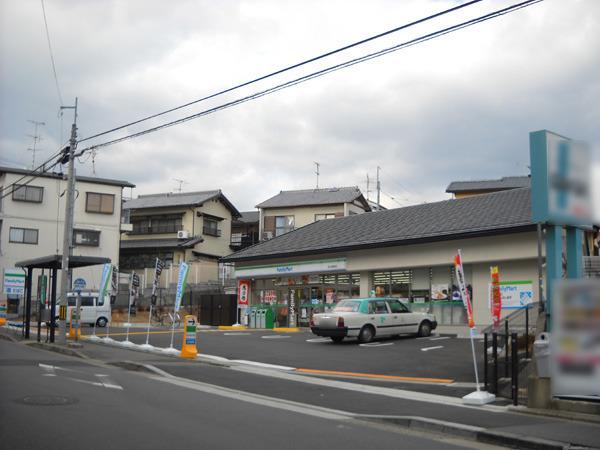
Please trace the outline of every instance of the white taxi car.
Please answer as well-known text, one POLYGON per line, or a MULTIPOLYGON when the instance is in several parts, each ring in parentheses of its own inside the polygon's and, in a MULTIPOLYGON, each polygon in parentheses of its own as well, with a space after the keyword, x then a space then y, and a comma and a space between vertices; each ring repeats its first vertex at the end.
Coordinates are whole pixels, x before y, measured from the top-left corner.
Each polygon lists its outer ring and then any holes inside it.
POLYGON ((414 334, 420 336, 429 336, 438 325, 434 315, 420 312, 411 312, 398 298, 378 298, 361 298, 341 300, 331 312, 315 314, 311 321, 311 331, 318 336, 329 337, 335 342, 340 342, 346 337, 357 337, 361 343, 370 342, 374 337, 390 336, 404 334, 414 334))

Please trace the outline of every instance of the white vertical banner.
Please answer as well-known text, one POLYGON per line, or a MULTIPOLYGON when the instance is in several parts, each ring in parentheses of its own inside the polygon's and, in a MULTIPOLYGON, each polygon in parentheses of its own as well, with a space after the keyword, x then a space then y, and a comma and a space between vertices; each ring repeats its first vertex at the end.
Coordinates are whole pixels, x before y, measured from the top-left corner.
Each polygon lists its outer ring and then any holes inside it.
POLYGON ((177 287, 175 299, 174 311, 172 323, 171 344, 168 350, 172 351, 174 350, 173 345, 175 324, 177 315, 177 313, 181 307, 182 300, 185 290, 187 282, 187 278, 189 270, 188 264, 182 261, 179 267, 179 271, 177 287))

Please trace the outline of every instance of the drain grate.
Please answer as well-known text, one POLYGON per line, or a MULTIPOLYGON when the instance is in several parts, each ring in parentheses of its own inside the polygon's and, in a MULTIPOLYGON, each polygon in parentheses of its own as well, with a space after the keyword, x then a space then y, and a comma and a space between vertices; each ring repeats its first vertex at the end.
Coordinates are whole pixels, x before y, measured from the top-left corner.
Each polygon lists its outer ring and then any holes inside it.
POLYGON ((79 402, 76 398, 67 396, 51 395, 31 395, 15 400, 15 401, 22 404, 36 406, 60 406, 73 404, 79 402))

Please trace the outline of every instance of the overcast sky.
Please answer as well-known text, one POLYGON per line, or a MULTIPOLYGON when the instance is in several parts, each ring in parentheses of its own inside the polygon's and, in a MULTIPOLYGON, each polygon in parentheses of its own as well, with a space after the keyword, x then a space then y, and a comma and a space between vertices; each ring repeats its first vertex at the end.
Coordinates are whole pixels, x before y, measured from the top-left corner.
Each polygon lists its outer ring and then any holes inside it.
MULTIPOLYGON (((382 204, 391 207, 449 198, 444 192, 449 182, 528 174, 530 130, 548 129, 590 143, 596 154, 600 151, 600 0, 547 0, 516 12, 443 36, 192 121, 98 150, 94 158, 83 156, 77 166, 77 173, 126 180, 137 185, 132 195, 174 191, 182 178, 184 191, 221 189, 239 210, 248 210, 282 190, 314 188, 316 183, 314 160, 320 163, 319 187, 358 185, 365 194, 367 173, 374 181, 377 166, 381 166, 382 204)), ((63 104, 70 105, 79 97, 78 135, 82 138, 188 102, 464 2, 429 0, 176 1, 44 0, 63 104)), ((0 165, 31 167, 33 125, 29 120, 42 121, 36 163, 50 157, 68 137, 73 112, 66 110, 61 120, 58 115, 60 103, 52 70, 40 0, 0 0, 0 165)), ((517 1, 487 0, 450 15, 394 34, 305 67, 84 144, 99 143, 204 110, 352 58, 385 48, 509 5, 517 1)), ((372 181, 370 199, 376 198, 372 181)))

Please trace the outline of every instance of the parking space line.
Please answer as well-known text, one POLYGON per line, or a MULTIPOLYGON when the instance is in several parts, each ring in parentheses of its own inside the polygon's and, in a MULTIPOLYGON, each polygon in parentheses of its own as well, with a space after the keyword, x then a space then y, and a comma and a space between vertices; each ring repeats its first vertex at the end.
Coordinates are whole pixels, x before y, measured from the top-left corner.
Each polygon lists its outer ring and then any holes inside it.
POLYGON ((299 368, 294 371, 300 373, 315 374, 351 377, 376 379, 396 381, 421 382, 445 384, 449 384, 454 382, 454 380, 450 379, 415 377, 411 377, 386 375, 340 371, 324 370, 299 368))
POLYGON ((226 336, 244 336, 251 335, 251 333, 239 332, 227 332, 223 334, 226 336))
POLYGON ((307 339, 306 342, 312 342, 310 343, 321 342, 331 342, 329 338, 325 338, 322 337, 318 338, 307 339))
POLYGON ((428 351, 438 349, 445 348, 442 346, 435 346, 431 347, 421 348, 421 351, 428 351))
POLYGON ((268 335, 260 337, 263 339, 279 339, 290 338, 290 336, 288 335, 268 335))
POLYGON ((450 337, 446 337, 448 336, 444 337, 440 337, 432 338, 428 339, 431 341, 443 340, 450 339, 450 337))

